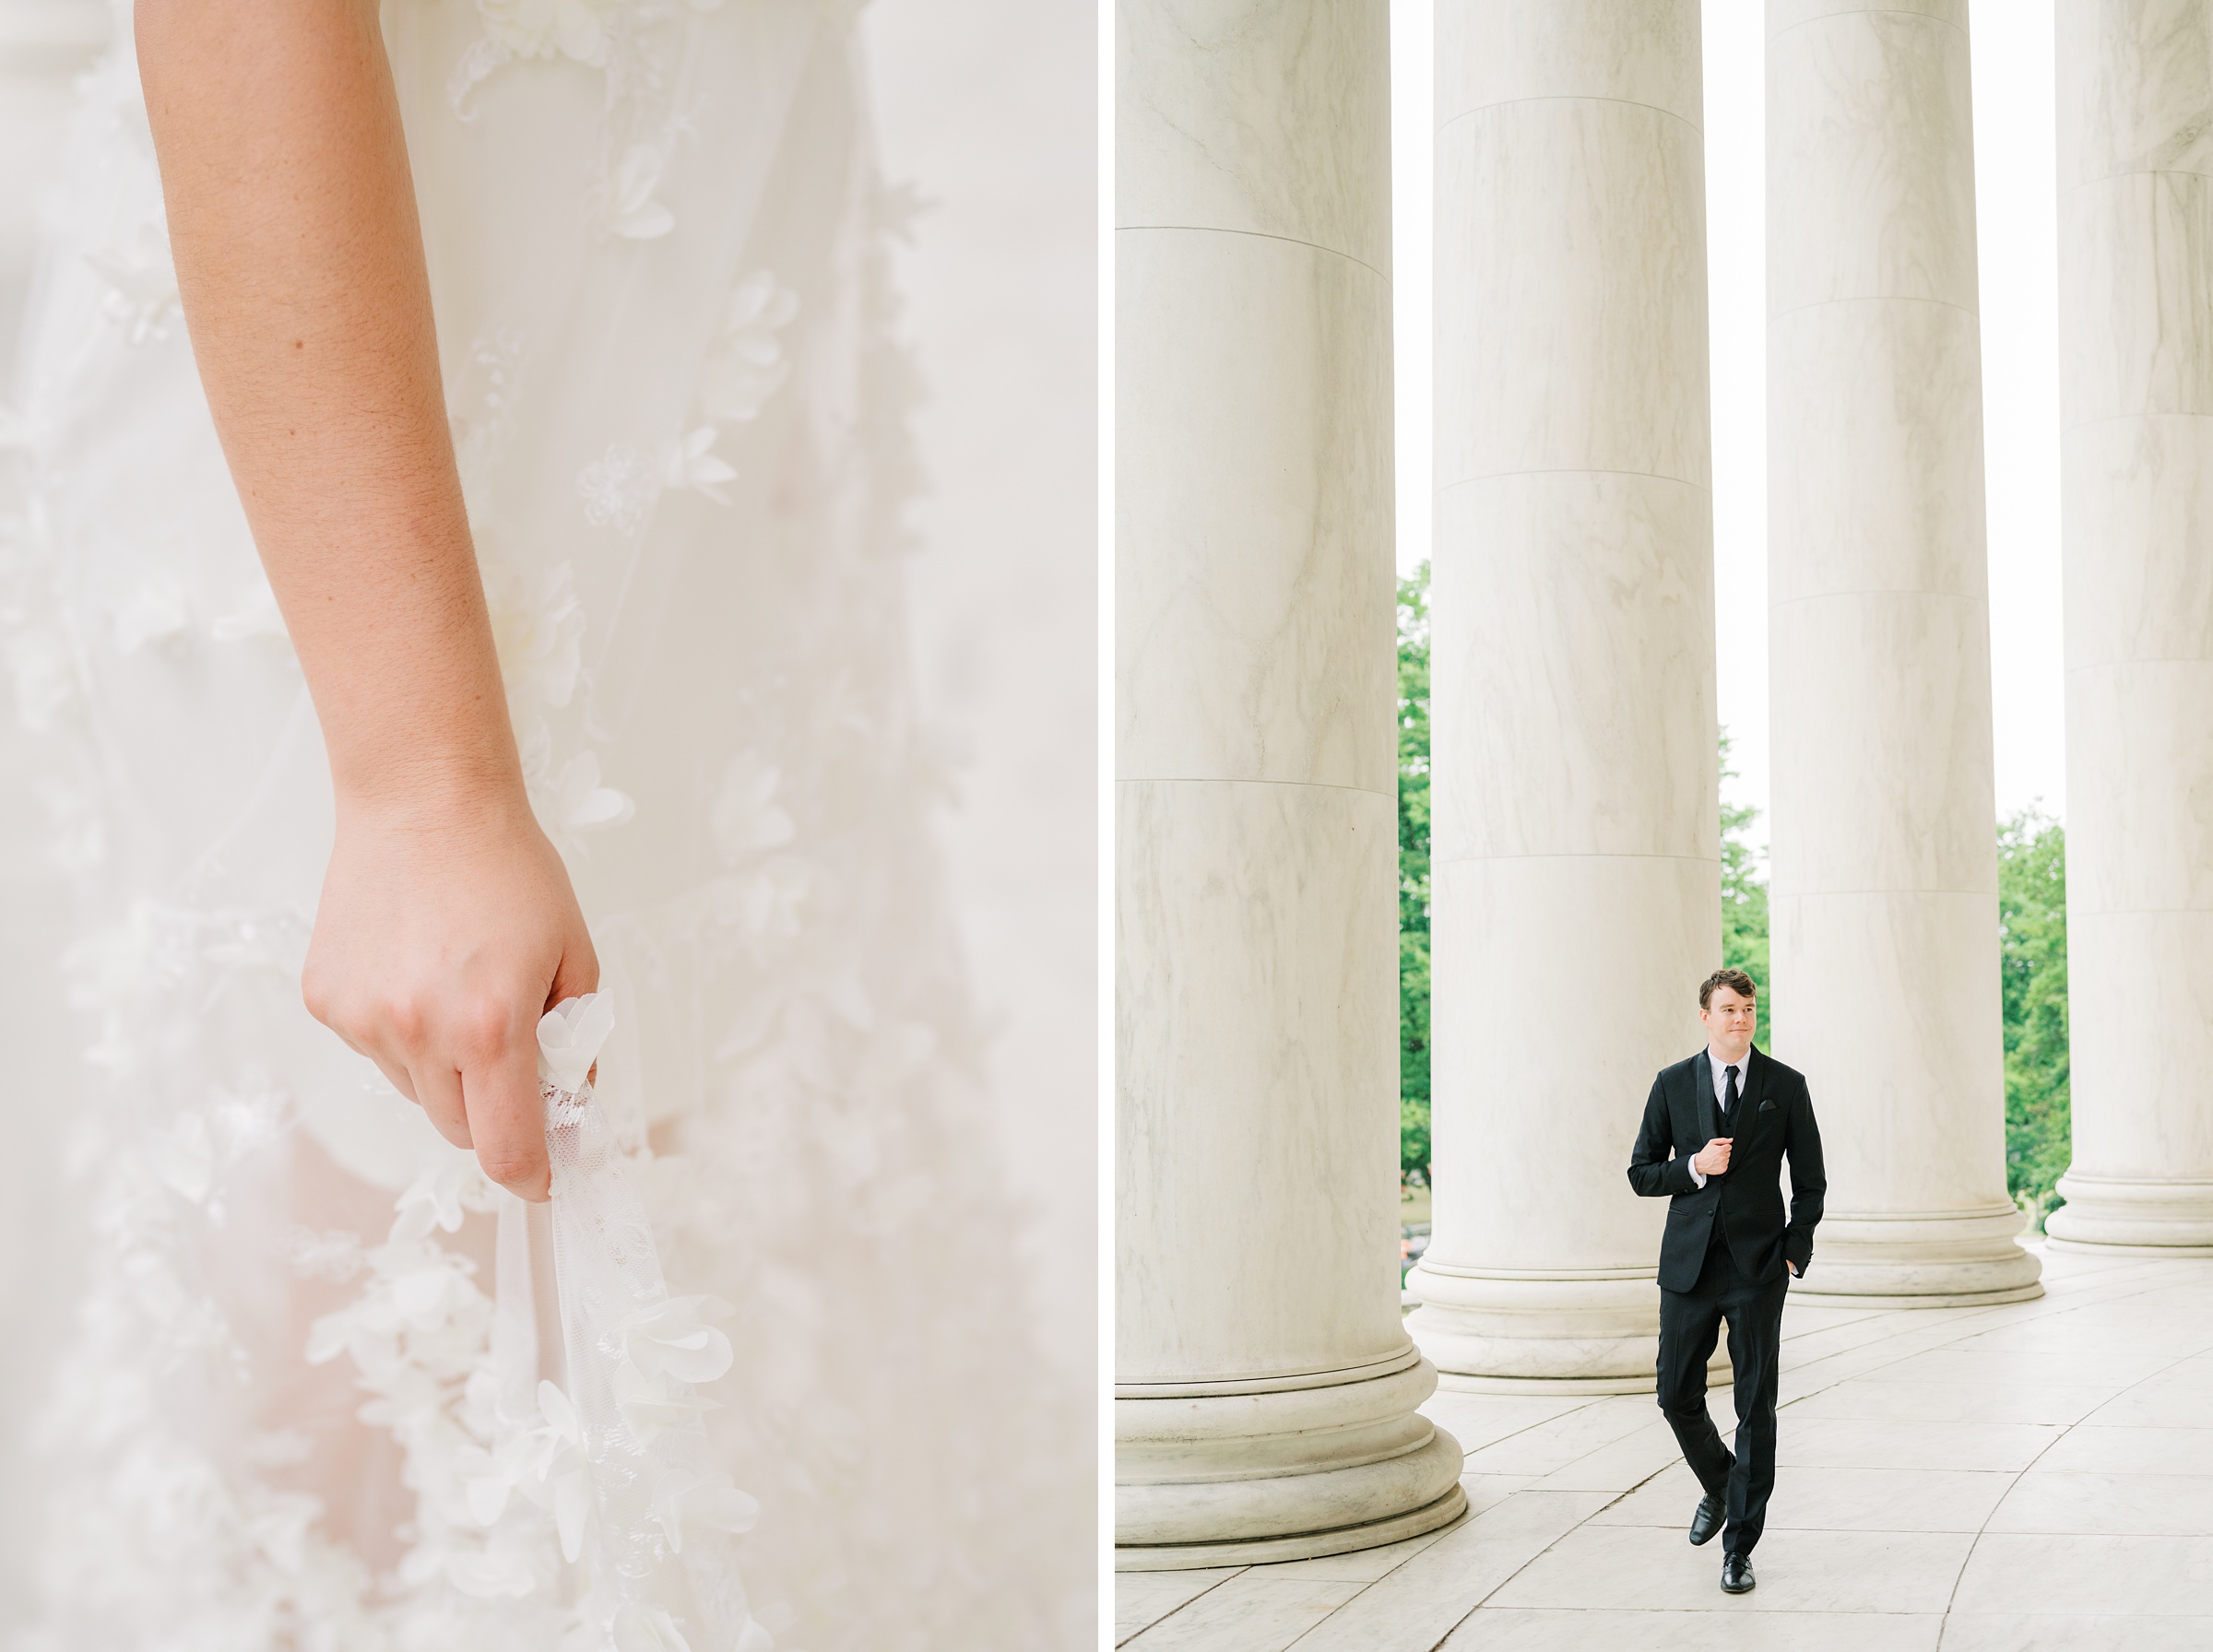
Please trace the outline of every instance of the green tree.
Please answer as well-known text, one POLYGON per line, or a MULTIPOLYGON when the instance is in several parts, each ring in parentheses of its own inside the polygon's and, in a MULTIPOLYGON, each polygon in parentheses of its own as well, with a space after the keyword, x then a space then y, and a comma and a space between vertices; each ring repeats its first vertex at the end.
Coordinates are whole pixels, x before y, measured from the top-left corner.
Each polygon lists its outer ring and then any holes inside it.
POLYGON ((2060 1203, 2053 1186, 2071 1158, 2069 1036, 2068 1032, 2064 829, 2031 808, 2001 823, 1998 837, 2001 975, 2005 1061, 2006 1159, 2009 1190, 2037 1224, 2060 1203))
MULTIPOLYGON (((1757 1041, 1763 1050, 1771 1047, 1773 1005, 1769 974, 1769 887, 1759 874, 1748 832, 1759 811, 1749 806, 1732 806, 1724 801, 1720 809, 1722 964, 1749 974, 1758 989, 1760 1031, 1757 1041)), ((1729 764, 1732 741, 1724 726, 1719 736, 1721 779, 1736 778, 1729 764)))
POLYGON ((1428 590, 1430 568, 1426 560, 1398 585, 1398 791, 1401 1039, 1401 1128, 1402 1177, 1426 1185, 1430 1163, 1430 932, 1429 655, 1428 590))

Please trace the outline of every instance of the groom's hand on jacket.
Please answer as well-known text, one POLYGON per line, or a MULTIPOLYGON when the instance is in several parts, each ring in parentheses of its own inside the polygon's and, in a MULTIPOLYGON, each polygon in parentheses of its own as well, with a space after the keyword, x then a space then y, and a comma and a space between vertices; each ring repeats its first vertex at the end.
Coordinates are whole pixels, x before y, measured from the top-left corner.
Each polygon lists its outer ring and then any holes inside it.
POLYGON ((1731 1138, 1717 1138, 1710 1140, 1692 1160, 1693 1167, 1702 1175, 1710 1177, 1725 1172, 1728 1167, 1733 1140, 1731 1138))

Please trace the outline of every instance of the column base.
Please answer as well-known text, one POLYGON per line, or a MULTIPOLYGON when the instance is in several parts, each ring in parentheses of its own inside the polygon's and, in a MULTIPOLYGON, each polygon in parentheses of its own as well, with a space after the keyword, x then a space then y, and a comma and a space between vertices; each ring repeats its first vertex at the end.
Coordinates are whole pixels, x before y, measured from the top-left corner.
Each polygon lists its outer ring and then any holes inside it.
POLYGON ((2045 1219, 2048 1246, 2053 1250, 2180 1257, 2213 1257, 2213 1180, 2142 1179, 2085 1175, 2071 1169, 2060 1177, 2056 1188, 2067 1202, 2045 1219))
MULTIPOLYGON (((1515 1393, 1592 1394, 1653 1392, 1656 1383, 1660 1292, 1651 1270, 1602 1270, 1546 1275, 1456 1269, 1423 1261, 1410 1274, 1406 1286, 1423 1304, 1408 1318, 1408 1332, 1440 1373, 1439 1385, 1456 1390, 1515 1393)), ((1733 1380, 1724 1340, 1709 1363, 1709 1382, 1719 1385, 1733 1380)))
POLYGON ((1438 1458, 1438 1467, 1449 1466, 1454 1478, 1447 1493, 1427 1504, 1385 1518, 1345 1527, 1265 1538, 1178 1544, 1116 1544, 1115 1569, 1118 1572, 1165 1571, 1278 1563, 1327 1556, 1379 1547, 1421 1535, 1458 1519, 1467 1507, 1466 1493, 1457 1480, 1462 1457, 1457 1443, 1440 1430, 1423 1451, 1438 1458))
POLYGON ((1793 1282, 1790 1299, 1804 1305, 1867 1308, 1983 1306, 2041 1297, 2041 1259, 2017 1241, 2024 1219, 2009 1200, 1960 1211, 1888 1215, 1837 1215, 1826 1217, 1816 1232, 1814 1258, 1806 1282, 1793 1282))
POLYGON ((1332 1554, 1399 1540, 1455 1519, 1465 1502, 1458 1482, 1464 1457, 1457 1442, 1416 1410, 1436 1387, 1436 1371, 1410 1345, 1392 1367, 1304 1376, 1292 1387, 1274 1378, 1235 1392, 1219 1384, 1121 1386, 1117 1391, 1117 1566, 1124 1570, 1178 1569, 1332 1554))

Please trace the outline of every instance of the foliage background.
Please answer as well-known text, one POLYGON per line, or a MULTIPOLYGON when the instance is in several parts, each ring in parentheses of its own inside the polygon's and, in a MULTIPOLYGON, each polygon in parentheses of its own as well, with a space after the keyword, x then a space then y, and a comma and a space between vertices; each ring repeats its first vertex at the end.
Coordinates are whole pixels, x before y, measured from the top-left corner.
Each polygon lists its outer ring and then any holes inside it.
MULTIPOLYGON (((2064 829, 2032 808, 1997 824, 2006 1166, 2009 1190, 2036 1225, 2061 1202, 2053 1186, 2071 1157, 2064 829)), ((1399 584, 1398 636, 1402 1176, 1411 1185, 1426 1185, 1430 1157, 1430 872, 1428 562, 1399 584)), ((1722 962, 1748 973, 1760 986, 1762 1029, 1772 1025, 1768 884, 1750 834, 1758 810, 1724 805, 1721 808, 1722 962)), ((1722 775, 1729 778, 1729 737, 1719 732, 1722 775)))
POLYGON ((1402 1176, 1407 1183, 1426 1186, 1430 1158, 1429 950, 1430 865, 1428 561, 1423 561, 1414 575, 1398 582, 1398 703, 1402 1176))
POLYGON ((2006 1117, 2006 1161, 2009 1189, 2036 1224, 2063 1203, 2053 1187, 2071 1158, 2070 1100, 2064 829, 2031 808, 2001 824, 1998 839, 2002 988, 2006 1117))

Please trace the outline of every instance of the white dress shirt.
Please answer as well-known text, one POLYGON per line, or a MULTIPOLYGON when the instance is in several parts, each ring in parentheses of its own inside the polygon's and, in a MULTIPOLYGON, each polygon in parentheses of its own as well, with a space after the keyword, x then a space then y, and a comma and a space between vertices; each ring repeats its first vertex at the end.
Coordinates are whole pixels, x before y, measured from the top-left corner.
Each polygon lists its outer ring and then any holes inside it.
MULTIPOLYGON (((1727 1076, 1731 1068, 1720 1053, 1710 1046, 1708 1054, 1713 1082, 1718 1115, 1722 1121, 1721 1134, 1732 1137, 1735 1134, 1735 1116, 1722 1108, 1727 1095, 1727 1076)), ((1733 1064, 1737 1072, 1738 1107, 1742 1107, 1748 1084, 1748 1053, 1733 1064)), ((1696 1185, 1702 1189, 1708 1178, 1692 1162, 1691 1171, 1696 1185)), ((1702 1150, 1705 1144, 1701 1143, 1698 1150, 1702 1150)))

